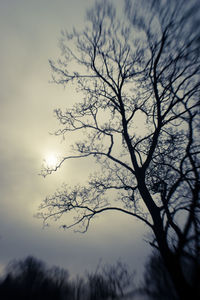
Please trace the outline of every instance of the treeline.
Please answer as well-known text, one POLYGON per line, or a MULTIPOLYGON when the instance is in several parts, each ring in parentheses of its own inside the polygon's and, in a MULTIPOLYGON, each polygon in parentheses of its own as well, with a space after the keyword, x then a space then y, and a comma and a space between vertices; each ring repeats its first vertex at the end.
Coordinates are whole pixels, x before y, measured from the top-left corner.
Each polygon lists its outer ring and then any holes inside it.
MULTIPOLYGON (((87 272, 84 277, 78 277, 71 279, 68 271, 62 268, 55 266, 50 268, 42 261, 30 256, 23 260, 15 260, 10 262, 3 273, 0 278, 0 300, 16 299, 37 300, 110 300, 114 299, 125 300, 143 299, 156 300, 179 300, 173 285, 161 257, 154 253, 149 257, 145 267, 144 276, 139 286, 134 283, 135 279, 135 272, 130 272, 127 265, 119 261, 113 265, 99 265, 94 272, 87 272)), ((183 268, 187 277, 188 281, 195 282, 196 274, 200 268, 200 263, 196 264, 191 264, 186 259, 183 263, 183 268)), ((200 286, 197 293, 200 294, 200 286)))
POLYGON ((133 274, 130 273, 127 266, 121 262, 118 262, 114 265, 107 265, 97 268, 95 272, 86 273, 86 277, 76 277, 76 279, 71 280, 68 271, 59 267, 54 267, 48 268, 44 262, 33 257, 30 256, 23 260, 16 260, 9 263, 3 275, 1 276, 0 285, 0 299, 5 300, 9 299, 44 300, 81 300, 120 299, 124 297, 125 293, 133 287, 133 274))

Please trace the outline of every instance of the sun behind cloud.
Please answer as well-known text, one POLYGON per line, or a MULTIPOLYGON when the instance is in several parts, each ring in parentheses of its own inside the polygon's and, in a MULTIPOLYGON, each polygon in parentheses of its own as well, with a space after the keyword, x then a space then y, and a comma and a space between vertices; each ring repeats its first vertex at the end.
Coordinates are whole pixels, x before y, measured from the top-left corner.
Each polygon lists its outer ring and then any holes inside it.
POLYGON ((46 153, 45 160, 44 158, 45 163, 47 166, 47 167, 51 168, 55 168, 58 163, 58 156, 54 153, 48 153, 47 155, 46 153))

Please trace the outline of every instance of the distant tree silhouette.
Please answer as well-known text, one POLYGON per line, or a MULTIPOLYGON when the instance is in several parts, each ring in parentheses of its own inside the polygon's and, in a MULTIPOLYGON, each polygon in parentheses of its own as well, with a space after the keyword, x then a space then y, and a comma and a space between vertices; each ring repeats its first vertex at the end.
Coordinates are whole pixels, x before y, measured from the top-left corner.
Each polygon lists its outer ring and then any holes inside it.
POLYGON ((85 278, 78 277, 74 280, 69 281, 69 272, 58 267, 47 268, 44 262, 33 257, 30 256, 23 260, 15 260, 9 263, 4 276, 0 280, 0 299, 3 300, 17 299, 24 300, 22 299, 31 300, 69 300, 105 300, 118 299, 125 294, 128 290, 133 289, 133 276, 129 271, 127 266, 121 262, 118 262, 114 265, 106 265, 101 268, 97 268, 95 272, 89 272, 85 278))
POLYGON ((50 60, 54 83, 66 85, 74 83, 84 97, 65 111, 60 109, 54 110, 62 128, 55 133, 62 136, 73 135, 76 140, 72 148, 72 153, 68 153, 54 169, 45 166, 41 174, 45 176, 55 171, 65 162, 70 159, 85 159, 93 157, 102 169, 89 178, 87 186, 64 187, 52 196, 46 198, 40 207, 42 211, 40 215, 46 223, 50 219, 57 219, 68 213, 74 215, 74 223, 64 224, 64 229, 79 225, 84 232, 94 217, 105 211, 119 211, 138 219, 151 229, 153 237, 149 242, 154 247, 158 249, 180 299, 197 299, 198 285, 200 274, 197 262, 200 252, 199 192, 200 188, 199 171, 200 165, 199 152, 199 121, 200 71, 199 6, 198 1, 171 0, 167 1, 132 1, 126 0, 126 21, 118 18, 114 8, 109 1, 97 1, 94 8, 88 11, 87 16, 88 24, 81 33, 74 29, 72 33, 63 32, 60 44, 62 55, 57 62, 50 60), (188 281, 184 273, 182 261, 188 259, 195 267, 193 281, 188 281))
POLYGON ((78 276, 77 276, 72 285, 73 287, 73 293, 74 297, 73 300, 83 300, 87 299, 88 293, 88 289, 87 291, 86 285, 87 285, 85 281, 82 277, 78 276))
POLYGON ((103 266, 101 270, 96 269, 96 272, 88 274, 88 299, 92 300, 115 299, 120 299, 128 292, 133 289, 133 284, 134 274, 129 272, 127 265, 122 263, 120 260, 116 264, 112 265, 107 265, 103 266))
POLYGON ((13 299, 21 299, 19 300, 28 299, 48 300, 63 299, 72 299, 71 289, 68 280, 68 272, 59 268, 55 268, 48 270, 43 262, 33 257, 28 257, 24 260, 17 261, 13 261, 8 265, 6 277, 1 281, 0 286, 0 299, 4 300, 13 299))

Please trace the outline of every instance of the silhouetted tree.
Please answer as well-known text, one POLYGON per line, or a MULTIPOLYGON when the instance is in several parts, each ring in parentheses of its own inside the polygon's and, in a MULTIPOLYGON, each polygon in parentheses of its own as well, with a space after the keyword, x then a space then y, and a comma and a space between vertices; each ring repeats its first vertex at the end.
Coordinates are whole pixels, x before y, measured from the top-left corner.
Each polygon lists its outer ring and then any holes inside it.
POLYGON ((60 44, 62 56, 57 62, 50 60, 54 82, 65 85, 73 82, 82 94, 82 100, 66 110, 56 109, 55 113, 62 127, 55 133, 62 136, 73 135, 78 139, 72 147, 72 153, 67 154, 54 169, 46 167, 41 171, 44 176, 55 171, 65 162, 70 159, 93 158, 100 166, 103 172, 98 172, 89 178, 88 184, 84 186, 66 187, 46 198, 41 207, 43 211, 40 216, 46 221, 52 218, 56 219, 71 212, 75 214, 74 223, 62 225, 65 229, 77 225, 83 226, 83 231, 87 229, 92 218, 105 211, 113 210, 122 212, 140 220, 152 230, 153 238, 150 243, 159 250, 180 299, 196 299, 200 275, 197 266, 193 282, 188 281, 184 273, 181 261, 186 258, 196 264, 200 251, 199 194, 200 185, 199 176, 199 116, 200 72, 199 21, 198 17, 199 9, 198 1, 126 1, 126 16, 130 21, 118 19, 114 7, 107 1, 97 1, 94 8, 87 12, 88 25, 81 33, 74 29, 72 33, 63 32, 60 44))
POLYGON ((95 273, 89 273, 87 277, 88 277, 88 298, 92 300, 115 299, 120 299, 128 292, 133 289, 133 282, 134 274, 129 272, 127 265, 122 263, 120 260, 116 264, 112 265, 107 265, 103 266, 101 270, 97 269, 95 273))
POLYGON ((88 290, 87 289, 86 285, 87 285, 85 281, 82 277, 78 276, 77 276, 73 283, 73 293, 74 297, 73 300, 82 300, 87 299, 88 290))
POLYGON ((133 289, 133 276, 129 271, 127 266, 121 262, 118 262, 114 265, 104 265, 101 269, 97 268, 95 272, 89 272, 85 278, 78 277, 74 280, 69 281, 69 272, 58 267, 47 268, 45 263, 33 257, 30 256, 23 260, 15 260, 10 263, 6 269, 5 275, 0 278, 0 299, 5 300, 13 299, 46 300, 44 299, 53 300, 103 300, 118 299, 131 289, 133 289))
POLYGON ((102 269, 102 273, 106 280, 111 291, 113 291, 113 295, 116 295, 118 299, 119 298, 123 297, 128 292, 132 291, 134 287, 134 279, 135 273, 130 271, 127 265, 121 262, 122 261, 117 261, 115 264, 111 265, 105 265, 102 269))
POLYGON ((143 285, 141 289, 142 294, 148 295, 148 299, 157 300, 161 300, 159 299, 166 300, 177 300, 178 298, 172 282, 167 270, 161 257, 155 254, 151 255, 145 267, 144 280, 143 285))
MULTIPOLYGON (((142 294, 148 295, 148 299, 157 300, 166 300, 170 299, 171 300, 175 300, 179 299, 173 284, 166 267, 162 258, 158 252, 154 252, 149 258, 145 266, 144 279, 141 290, 142 294)), ((194 279, 194 274, 196 266, 194 265, 192 261, 185 258, 182 262, 182 267, 184 271, 186 277, 188 281, 192 283, 194 279)), ((198 268, 200 268, 200 259, 198 263, 198 268)), ((198 289, 200 290, 199 284, 198 289)))
POLYGON ((0 299, 6 300, 11 299, 21 299, 19 300, 27 299, 31 300, 33 299, 44 300, 46 299, 51 300, 56 299, 60 300, 65 299, 72 299, 72 290, 68 281, 68 272, 57 267, 48 270, 43 262, 33 257, 28 257, 24 260, 19 260, 13 261, 8 265, 7 269, 7 273, 4 279, 1 280, 0 287, 0 299))

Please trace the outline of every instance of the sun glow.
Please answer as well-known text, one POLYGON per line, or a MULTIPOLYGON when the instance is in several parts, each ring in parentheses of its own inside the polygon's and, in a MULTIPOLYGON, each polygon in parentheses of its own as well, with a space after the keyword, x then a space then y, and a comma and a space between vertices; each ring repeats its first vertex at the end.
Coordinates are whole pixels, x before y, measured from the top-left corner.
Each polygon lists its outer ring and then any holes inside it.
POLYGON ((45 158, 45 164, 50 168, 55 168, 58 163, 58 158, 56 154, 54 153, 48 153, 45 158))

